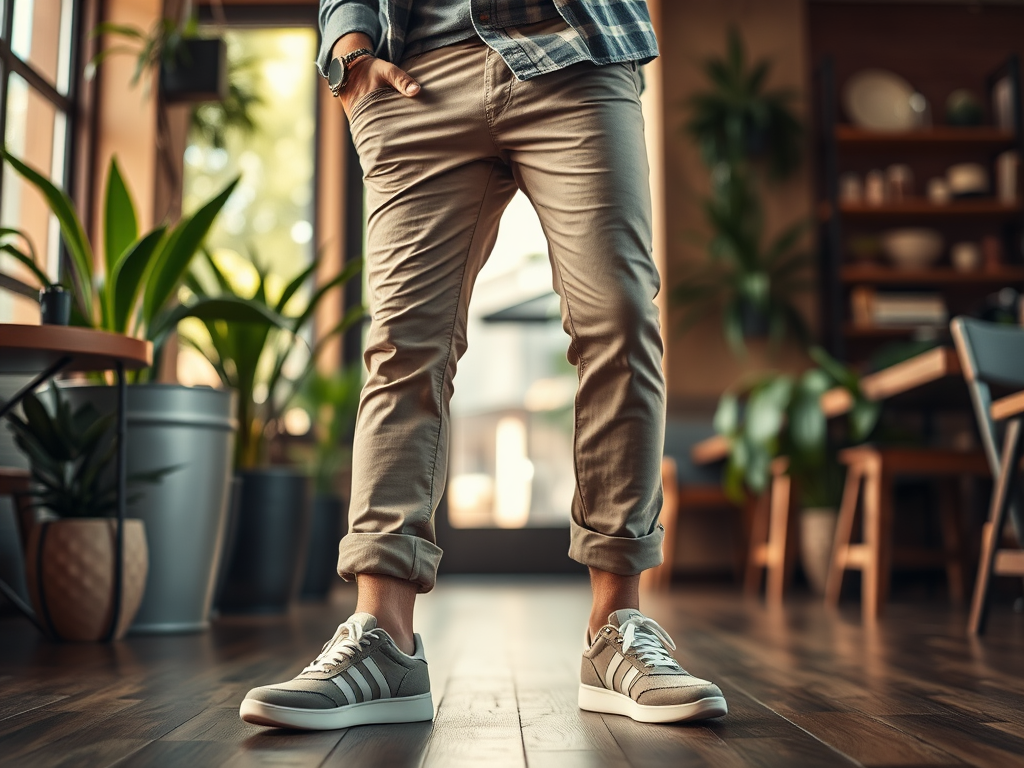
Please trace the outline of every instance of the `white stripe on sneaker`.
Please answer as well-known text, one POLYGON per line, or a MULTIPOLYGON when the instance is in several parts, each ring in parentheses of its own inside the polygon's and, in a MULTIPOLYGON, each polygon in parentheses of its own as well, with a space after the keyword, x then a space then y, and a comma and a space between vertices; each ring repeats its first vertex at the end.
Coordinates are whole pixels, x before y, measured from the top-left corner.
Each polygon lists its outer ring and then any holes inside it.
POLYGON ((618 668, 624 659, 622 655, 615 653, 612 659, 609 663, 604 677, 605 687, 610 690, 614 690, 613 685, 614 676, 618 668))
POLYGON ((628 695, 631 685, 640 674, 639 670, 635 667, 632 667, 624 676, 620 682, 619 687, 619 692, 628 695))
POLYGON ((340 675, 330 679, 341 691, 344 695, 348 704, 350 705, 356 703, 358 700, 350 685, 340 675))
POLYGON ((380 692, 380 699, 391 698, 392 694, 389 684, 372 658, 366 658, 362 663, 376 682, 380 692))
POLYGON ((353 665, 346 670, 350 676, 354 679, 362 692, 363 696, 363 701, 368 701, 372 699, 372 690, 364 676, 360 670, 358 665, 353 665))

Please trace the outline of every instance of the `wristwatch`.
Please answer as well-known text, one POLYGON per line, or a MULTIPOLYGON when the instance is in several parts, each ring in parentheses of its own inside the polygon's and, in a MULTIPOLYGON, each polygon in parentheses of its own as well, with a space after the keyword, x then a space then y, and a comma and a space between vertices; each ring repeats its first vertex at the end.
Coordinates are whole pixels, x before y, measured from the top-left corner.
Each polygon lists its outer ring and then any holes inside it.
POLYGON ((364 56, 372 56, 373 52, 366 48, 361 48, 339 57, 334 58, 330 63, 328 71, 328 83, 332 92, 335 97, 339 96, 348 81, 348 75, 351 64, 358 59, 364 56))

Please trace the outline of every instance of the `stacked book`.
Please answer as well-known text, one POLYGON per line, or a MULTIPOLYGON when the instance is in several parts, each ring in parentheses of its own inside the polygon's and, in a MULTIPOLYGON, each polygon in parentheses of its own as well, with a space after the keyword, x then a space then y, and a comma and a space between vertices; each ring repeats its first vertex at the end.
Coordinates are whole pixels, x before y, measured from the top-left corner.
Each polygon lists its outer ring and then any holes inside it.
POLYGON ((915 328, 923 326, 933 327, 944 326, 948 321, 948 312, 942 295, 937 293, 879 292, 872 288, 858 287, 851 292, 851 307, 853 323, 857 327, 904 327, 915 328))

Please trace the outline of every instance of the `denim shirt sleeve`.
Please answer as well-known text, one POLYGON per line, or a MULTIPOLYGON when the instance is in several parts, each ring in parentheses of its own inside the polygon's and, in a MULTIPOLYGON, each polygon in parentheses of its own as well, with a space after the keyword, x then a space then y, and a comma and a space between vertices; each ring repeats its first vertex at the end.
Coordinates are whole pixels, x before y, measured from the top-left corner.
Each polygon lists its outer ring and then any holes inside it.
POLYGON ((320 74, 326 78, 332 49, 339 38, 353 32, 361 32, 369 36, 375 49, 378 45, 382 32, 379 19, 379 0, 320 0, 319 13, 319 25, 321 33, 321 43, 316 63, 320 74))

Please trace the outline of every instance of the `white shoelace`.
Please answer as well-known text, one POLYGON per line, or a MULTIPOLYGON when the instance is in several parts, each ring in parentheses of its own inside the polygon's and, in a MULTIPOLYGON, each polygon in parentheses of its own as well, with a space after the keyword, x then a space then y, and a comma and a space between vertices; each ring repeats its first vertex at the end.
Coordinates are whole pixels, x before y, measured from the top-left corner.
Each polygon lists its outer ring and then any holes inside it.
POLYGON ((631 617, 618 628, 621 637, 623 654, 633 648, 638 659, 648 666, 665 666, 681 669, 680 665, 671 655, 669 651, 677 648, 667 632, 653 619, 638 614, 631 617))
POLYGON ((323 647, 322 651, 314 661, 304 669, 303 673, 326 671, 328 667, 340 665, 345 661, 354 657, 363 645, 369 645, 370 639, 365 637, 362 625, 352 620, 341 624, 332 638, 323 647))

